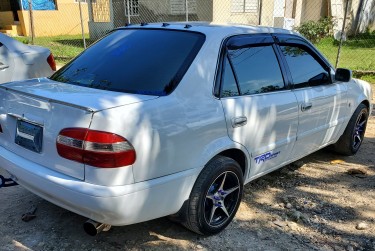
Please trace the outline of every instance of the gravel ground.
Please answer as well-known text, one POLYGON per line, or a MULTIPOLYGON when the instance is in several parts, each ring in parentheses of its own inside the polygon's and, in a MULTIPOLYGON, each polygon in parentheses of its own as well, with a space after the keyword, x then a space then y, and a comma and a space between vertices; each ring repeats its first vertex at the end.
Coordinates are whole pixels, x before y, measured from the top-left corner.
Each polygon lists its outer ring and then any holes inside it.
POLYGON ((82 228, 85 218, 60 208, 36 196, 19 186, 0 189, 0 223, 0 250, 140 250, 144 249, 167 250, 326 250, 375 250, 375 114, 373 113, 369 121, 364 143, 356 156, 345 157, 323 150, 308 156, 301 160, 246 185, 243 201, 233 222, 220 234, 208 237, 199 236, 164 218, 129 226, 112 228, 109 232, 104 232, 95 237, 91 237, 85 234, 82 228), (33 206, 37 206, 36 218, 28 222, 23 222, 20 217, 33 206))

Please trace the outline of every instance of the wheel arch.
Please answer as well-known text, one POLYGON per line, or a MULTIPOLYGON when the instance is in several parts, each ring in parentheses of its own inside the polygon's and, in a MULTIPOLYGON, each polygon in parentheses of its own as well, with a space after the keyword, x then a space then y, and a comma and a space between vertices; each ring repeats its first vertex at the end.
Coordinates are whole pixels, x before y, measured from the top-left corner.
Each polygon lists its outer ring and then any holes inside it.
POLYGON ((212 159, 217 156, 219 155, 224 156, 231 158, 237 162, 240 166, 243 174, 244 179, 246 177, 246 173, 248 164, 248 160, 244 152, 241 150, 237 148, 232 148, 223 151, 214 156, 212 159))
POLYGON ((359 104, 364 104, 368 109, 370 112, 370 102, 366 99, 364 100, 359 104))
POLYGON ((220 156, 225 156, 233 159, 238 162, 240 166, 243 173, 244 181, 246 178, 250 168, 249 159, 250 161, 250 155, 246 148, 242 145, 236 142, 232 141, 229 137, 226 136, 221 138, 217 139, 206 146, 199 160, 199 164, 200 168, 197 174, 198 176, 207 164, 213 159, 217 156, 222 155, 220 156))

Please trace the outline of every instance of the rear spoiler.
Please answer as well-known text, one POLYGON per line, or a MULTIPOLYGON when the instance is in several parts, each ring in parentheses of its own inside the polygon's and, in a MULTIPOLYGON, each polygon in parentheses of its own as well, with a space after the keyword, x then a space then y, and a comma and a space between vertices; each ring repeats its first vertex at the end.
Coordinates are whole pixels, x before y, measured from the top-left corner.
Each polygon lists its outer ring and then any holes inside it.
POLYGON ((88 107, 77 105, 61 101, 48 98, 47 98, 33 94, 28 93, 17 90, 12 89, 7 87, 3 84, 4 85, 0 85, 0 89, 3 89, 7 91, 15 93, 24 95, 25 96, 36 98, 42 100, 47 101, 50 103, 62 104, 63 105, 72 107, 80 109, 85 111, 89 113, 94 113, 94 110, 88 107))

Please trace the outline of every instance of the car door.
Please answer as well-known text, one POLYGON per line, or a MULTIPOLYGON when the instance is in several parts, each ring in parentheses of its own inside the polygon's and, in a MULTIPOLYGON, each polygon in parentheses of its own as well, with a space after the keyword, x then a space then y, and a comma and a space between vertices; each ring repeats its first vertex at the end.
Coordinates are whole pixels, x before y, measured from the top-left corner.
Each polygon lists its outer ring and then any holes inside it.
POLYGON ((221 100, 225 114, 229 137, 234 141, 244 145, 251 155, 249 178, 253 178, 280 166, 288 160, 296 138, 298 122, 298 104, 295 96, 284 81, 283 66, 279 64, 273 39, 270 35, 236 36, 229 39, 223 49, 221 60, 221 73, 218 79, 220 90, 216 90, 221 100))
POLYGON ((0 84, 6 82, 10 81, 12 80, 13 70, 13 59, 11 58, 11 54, 6 46, 0 42, 0 84))
POLYGON ((292 152, 292 158, 296 159, 306 155, 333 142, 338 136, 338 134, 348 114, 347 110, 348 106, 346 97, 347 89, 345 84, 334 82, 332 77, 333 69, 319 53, 308 43, 299 37, 286 35, 278 36, 278 45, 286 63, 288 71, 288 76, 291 78, 293 91, 297 98, 299 107, 299 123, 297 136, 297 140, 292 152))

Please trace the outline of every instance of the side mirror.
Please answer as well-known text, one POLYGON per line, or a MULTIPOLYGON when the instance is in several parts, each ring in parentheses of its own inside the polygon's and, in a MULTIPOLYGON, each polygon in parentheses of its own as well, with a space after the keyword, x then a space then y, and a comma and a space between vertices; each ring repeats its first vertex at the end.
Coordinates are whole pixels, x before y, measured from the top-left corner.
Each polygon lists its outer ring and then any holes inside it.
POLYGON ((352 78, 352 71, 348 69, 342 68, 338 68, 337 70, 336 68, 335 79, 336 80, 342 82, 349 82, 352 78))

